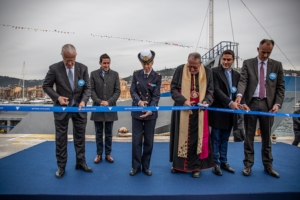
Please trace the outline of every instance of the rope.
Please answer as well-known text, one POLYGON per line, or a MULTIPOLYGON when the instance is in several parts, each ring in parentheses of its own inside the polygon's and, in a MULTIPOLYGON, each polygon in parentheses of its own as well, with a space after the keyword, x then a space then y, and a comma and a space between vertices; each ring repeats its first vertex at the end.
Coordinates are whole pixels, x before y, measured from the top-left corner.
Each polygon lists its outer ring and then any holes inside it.
POLYGON ((233 38, 233 42, 235 42, 234 35, 233 27, 232 23, 231 12, 230 7, 229 0, 228 1, 228 6, 230 19, 231 25, 232 34, 233 38))
MULTIPOLYGON (((243 1, 244 0, 241 0, 241 1, 251 14, 263 29, 272 40, 274 39, 270 36, 270 35, 258 20, 246 5, 243 1)), ((295 67, 292 63, 284 53, 279 46, 275 43, 275 44, 281 52, 293 67, 296 71, 296 69, 295 67)))
POLYGON ((198 40, 195 51, 197 51, 198 46, 199 42, 203 29, 204 25, 207 15, 209 8, 209 3, 207 9, 207 10, 205 15, 203 24, 201 30, 198 40))

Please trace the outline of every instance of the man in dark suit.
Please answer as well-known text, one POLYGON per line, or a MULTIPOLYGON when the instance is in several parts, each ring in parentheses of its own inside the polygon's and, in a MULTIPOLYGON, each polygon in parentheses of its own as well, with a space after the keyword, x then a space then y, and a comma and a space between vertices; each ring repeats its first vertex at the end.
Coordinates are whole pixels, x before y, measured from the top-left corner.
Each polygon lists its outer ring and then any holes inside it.
MULTIPOLYGON (((130 173, 131 177, 135 175, 142 170, 146 175, 151 176, 152 174, 149 168, 150 166, 150 161, 153 147, 154 133, 156 121, 158 114, 156 111, 149 111, 145 112, 131 112, 132 120, 132 169, 130 173), (144 136, 144 142, 142 141, 144 136)), ((153 64, 155 55, 153 51, 148 50, 144 50, 138 54, 138 58, 142 65, 143 69, 134 72, 132 81, 130 89, 130 93, 133 100, 132 106, 157 106, 160 98, 161 76, 152 69, 153 64)))
MULTIPOLYGON (((78 110, 85 106, 90 96, 90 87, 88 70, 86 66, 80 63, 75 62, 77 53, 75 48, 72 44, 67 44, 62 47, 61 53, 63 60, 50 66, 43 83, 43 88, 44 90, 54 102, 54 106, 71 106, 78 107, 78 110), (55 83, 56 91, 53 87, 55 83)), ((76 164, 75 169, 80 169, 87 172, 92 172, 91 168, 87 166, 85 156, 85 132, 87 120, 87 112, 54 112, 56 135, 55 142, 56 140, 56 154, 58 169, 55 175, 57 178, 61 178, 64 174, 67 160, 67 152, 68 134, 67 136, 69 118, 72 118, 73 124, 73 135, 76 154, 76 164)))
MULTIPOLYGON (((236 103, 240 103, 242 98, 244 99, 246 104, 251 110, 276 113, 283 103, 285 89, 283 68, 281 63, 269 58, 270 55, 274 46, 274 40, 263 39, 260 43, 257 49, 258 53, 257 57, 244 61, 238 86, 238 91, 236 99, 236 103)), ((251 168, 254 163, 254 150, 253 145, 257 122, 258 119, 260 125, 262 144, 262 161, 266 172, 272 176, 279 178, 279 174, 274 170, 272 165, 273 159, 271 148, 270 134, 274 119, 274 117, 258 115, 245 115, 245 128, 246 136, 244 144, 244 152, 245 156, 244 161, 244 166, 243 174, 248 177, 252 172, 251 168)))
MULTIPOLYGON (((120 95, 120 87, 119 76, 117 72, 110 69, 110 65, 111 61, 109 56, 106 54, 100 55, 100 69, 91 72, 90 80, 91 82, 91 97, 93 101, 93 106, 116 106, 116 103, 120 95)), ((103 129, 105 125, 105 160, 111 163, 115 162, 111 155, 112 147, 112 130, 114 121, 118 120, 117 112, 93 112, 91 115, 91 120, 94 121, 96 133, 96 141, 97 155, 93 162, 98 163, 102 161, 103 145, 103 129)))
MULTIPOLYGON (((214 95, 215 99, 211 107, 224 108, 239 109, 239 103, 234 102, 237 89, 237 85, 240 77, 239 73, 232 69, 231 67, 234 61, 235 56, 233 50, 225 50, 222 54, 221 58, 222 62, 222 65, 212 69, 213 73, 214 87, 214 95)), ((234 169, 227 163, 227 156, 228 142, 229 138, 233 125, 237 123, 237 115, 235 114, 224 112, 209 111, 209 126, 211 126, 211 134, 215 165, 212 171, 217 175, 223 175, 220 167, 225 170, 231 173, 234 173, 234 169)))

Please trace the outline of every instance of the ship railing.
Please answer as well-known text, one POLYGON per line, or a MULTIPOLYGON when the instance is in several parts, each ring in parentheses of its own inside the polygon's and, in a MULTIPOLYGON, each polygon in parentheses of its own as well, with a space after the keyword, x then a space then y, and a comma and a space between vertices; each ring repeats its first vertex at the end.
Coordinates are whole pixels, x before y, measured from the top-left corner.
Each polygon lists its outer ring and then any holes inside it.
POLYGON ((222 41, 215 46, 202 56, 202 61, 203 65, 204 65, 211 60, 218 56, 222 54, 223 51, 227 50, 231 50, 235 52, 235 55, 237 59, 238 53, 238 46, 239 44, 235 42, 226 41, 222 41))

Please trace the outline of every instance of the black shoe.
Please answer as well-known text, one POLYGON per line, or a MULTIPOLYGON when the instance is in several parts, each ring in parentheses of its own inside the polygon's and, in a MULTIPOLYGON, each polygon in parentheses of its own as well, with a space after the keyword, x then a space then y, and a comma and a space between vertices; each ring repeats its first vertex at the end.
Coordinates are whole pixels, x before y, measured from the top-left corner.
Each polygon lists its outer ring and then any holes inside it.
POLYGON ((228 163, 224 163, 226 164, 221 164, 221 168, 231 173, 234 173, 235 172, 233 168, 232 169, 228 163))
POLYGON ((77 164, 75 167, 76 170, 80 170, 79 169, 84 171, 87 172, 92 172, 93 171, 92 168, 88 167, 86 163, 82 164, 77 164))
POLYGON ((65 170, 65 168, 59 167, 55 174, 57 178, 61 178, 64 174, 65 170))
POLYGON ((132 169, 130 172, 130 176, 134 176, 135 175, 142 170, 138 169, 132 169))
POLYGON ((279 178, 279 174, 274 170, 272 166, 268 166, 270 167, 265 167, 264 170, 265 171, 272 176, 277 177, 275 178, 279 178))
POLYGON ((146 175, 151 176, 152 174, 152 172, 148 169, 144 169, 142 170, 146 175))
POLYGON ((200 171, 193 171, 192 173, 192 177, 195 178, 199 178, 200 176, 200 171))
POLYGON ((252 171, 251 168, 252 167, 246 167, 248 166, 244 167, 243 171, 243 175, 248 176, 250 176, 252 171))
POLYGON ((219 165, 216 165, 212 170, 213 173, 219 176, 222 176, 222 172, 219 165))

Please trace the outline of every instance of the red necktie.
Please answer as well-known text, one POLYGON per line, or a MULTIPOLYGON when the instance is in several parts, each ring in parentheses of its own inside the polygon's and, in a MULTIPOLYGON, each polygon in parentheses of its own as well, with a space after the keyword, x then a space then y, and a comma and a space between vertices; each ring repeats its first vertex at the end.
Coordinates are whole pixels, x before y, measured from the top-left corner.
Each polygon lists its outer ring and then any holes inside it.
POLYGON ((264 97, 265 99, 265 87, 264 72, 264 66, 263 68, 264 62, 261 62, 260 73, 260 79, 259 94, 259 98, 263 99, 264 97))

